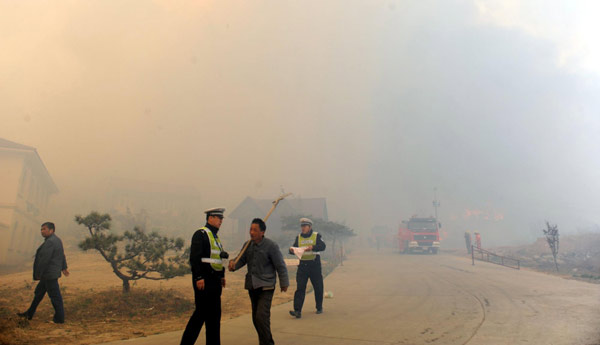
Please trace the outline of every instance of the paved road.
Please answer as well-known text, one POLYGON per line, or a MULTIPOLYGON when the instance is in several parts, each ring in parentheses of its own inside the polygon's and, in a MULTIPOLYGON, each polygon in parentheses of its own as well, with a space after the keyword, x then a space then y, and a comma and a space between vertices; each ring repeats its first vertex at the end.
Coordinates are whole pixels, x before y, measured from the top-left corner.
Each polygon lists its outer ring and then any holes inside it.
MULTIPOLYGON (((315 315, 313 294, 308 295, 302 319, 293 319, 288 314, 290 303, 274 307, 272 311, 272 326, 276 344, 299 345, 313 344, 326 345, 332 344, 355 345, 378 344, 440 344, 444 345, 465 344, 538 344, 593 345, 600 344, 600 286, 525 270, 516 270, 481 262, 472 267, 469 259, 446 255, 433 256, 370 252, 355 255, 325 279, 325 289, 333 291, 335 297, 324 301, 325 314, 315 315)), ((258 344, 250 317, 246 315, 222 323, 222 344, 258 344)), ((182 332, 173 332, 160 335, 117 342, 110 344, 178 344, 182 332)), ((197 344, 204 344, 203 332, 197 344)))

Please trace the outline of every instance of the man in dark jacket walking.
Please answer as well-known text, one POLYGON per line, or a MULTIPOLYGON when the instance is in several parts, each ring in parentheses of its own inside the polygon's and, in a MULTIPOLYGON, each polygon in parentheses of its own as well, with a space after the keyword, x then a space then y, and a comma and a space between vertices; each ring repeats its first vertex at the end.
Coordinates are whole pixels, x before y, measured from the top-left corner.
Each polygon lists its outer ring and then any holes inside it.
POLYGON ((320 257, 320 253, 326 249, 326 246, 319 234, 312 229, 313 221, 307 218, 300 218, 301 228, 301 232, 296 238, 293 245, 289 250, 290 254, 294 254, 294 249, 302 248, 306 251, 301 256, 296 276, 297 288, 294 295, 294 309, 288 313, 297 318, 301 318, 301 313, 305 297, 307 282, 309 278, 313 286, 316 305, 316 313, 320 315, 323 311, 323 278, 320 257))
POLYGON ((266 229, 266 225, 263 220, 259 218, 255 218, 252 222, 250 230, 251 243, 245 252, 242 254, 237 262, 232 260, 229 264, 229 270, 234 271, 246 265, 248 270, 245 279, 245 288, 248 290, 251 301, 252 309, 252 317, 253 323, 258 334, 260 345, 273 345, 274 343, 270 327, 270 310, 276 284, 276 272, 279 276, 281 292, 286 292, 289 285, 289 281, 287 268, 282 255, 277 244, 264 236, 266 229))
POLYGON ((41 225, 41 234, 44 238, 44 243, 37 249, 33 269, 33 279, 39 281, 34 292, 34 298, 28 310, 17 315, 31 320, 35 313, 37 307, 47 292, 55 311, 53 319, 53 323, 64 323, 65 320, 63 302, 57 278, 61 277, 61 271, 65 276, 69 276, 67 265, 62 242, 55 234, 55 225, 49 221, 41 225))

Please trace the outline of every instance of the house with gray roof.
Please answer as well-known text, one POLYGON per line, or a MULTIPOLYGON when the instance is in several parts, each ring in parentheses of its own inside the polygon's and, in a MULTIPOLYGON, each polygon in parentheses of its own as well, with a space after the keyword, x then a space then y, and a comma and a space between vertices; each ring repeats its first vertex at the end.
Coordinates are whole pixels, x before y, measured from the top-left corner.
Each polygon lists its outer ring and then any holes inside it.
MULTIPOLYGON (((267 221, 267 237, 277 237, 282 235, 282 217, 294 215, 300 215, 328 220, 328 216, 326 198, 287 198, 280 201, 277 207, 267 221)), ((248 196, 231 212, 225 216, 238 222, 234 227, 234 238, 239 239, 246 238, 253 218, 264 218, 272 207, 273 200, 265 199, 258 199, 248 196)), ((301 228, 298 224, 298 230, 301 228)))

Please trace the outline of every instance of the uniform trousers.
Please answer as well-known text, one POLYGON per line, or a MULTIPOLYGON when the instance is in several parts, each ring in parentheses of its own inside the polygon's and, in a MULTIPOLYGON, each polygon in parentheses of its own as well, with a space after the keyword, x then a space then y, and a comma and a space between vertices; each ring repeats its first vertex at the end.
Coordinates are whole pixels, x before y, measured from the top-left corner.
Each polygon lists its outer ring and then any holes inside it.
POLYGON ((274 289, 267 290, 259 289, 248 290, 251 301, 252 309, 252 317, 253 323, 258 335, 260 345, 274 345, 274 341, 272 337, 270 326, 270 311, 274 293, 274 289))
POLYGON ((195 310, 190 319, 183 334, 181 341, 181 345, 193 345, 196 341, 203 325, 206 324, 206 345, 220 345, 220 331, 221 309, 221 299, 222 287, 220 278, 213 278, 209 279, 205 279, 205 290, 198 290, 194 281, 195 310))
POLYGON ((48 293, 48 295, 54 308, 55 312, 53 319, 54 323, 64 323, 64 318, 65 320, 63 301, 58 282, 58 279, 44 279, 40 280, 35 289, 34 294, 34 298, 29 308, 26 312, 28 318, 32 318, 34 315, 39 304, 42 300, 46 293, 48 293))
POLYGON ((296 274, 297 289, 294 295, 294 310, 297 312, 301 312, 305 298, 307 282, 309 278, 313 287, 316 305, 316 310, 322 310, 323 298, 323 279, 320 260, 316 259, 310 261, 304 260, 306 261, 301 260, 296 274))

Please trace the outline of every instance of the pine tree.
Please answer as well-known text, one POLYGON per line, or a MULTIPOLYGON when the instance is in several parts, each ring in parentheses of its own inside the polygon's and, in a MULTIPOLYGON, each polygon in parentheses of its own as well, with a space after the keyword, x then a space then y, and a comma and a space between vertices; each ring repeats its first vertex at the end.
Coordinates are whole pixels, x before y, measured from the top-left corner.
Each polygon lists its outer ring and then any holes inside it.
POLYGON ((109 214, 102 214, 94 211, 84 217, 76 215, 74 221, 87 228, 89 236, 79 243, 79 247, 83 250, 96 250, 110 265, 115 275, 122 280, 123 292, 126 293, 130 291, 130 281, 135 281, 140 279, 161 280, 182 276, 190 272, 188 261, 189 255, 189 248, 184 250, 184 240, 180 238, 170 238, 160 235, 156 232, 145 233, 142 228, 136 226, 132 231, 125 231, 123 235, 114 234, 110 232, 111 224, 111 218, 109 214))

